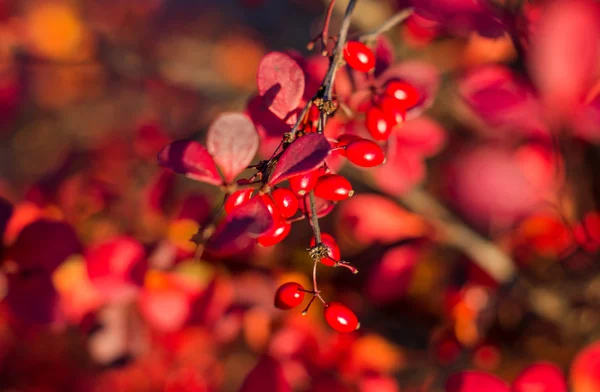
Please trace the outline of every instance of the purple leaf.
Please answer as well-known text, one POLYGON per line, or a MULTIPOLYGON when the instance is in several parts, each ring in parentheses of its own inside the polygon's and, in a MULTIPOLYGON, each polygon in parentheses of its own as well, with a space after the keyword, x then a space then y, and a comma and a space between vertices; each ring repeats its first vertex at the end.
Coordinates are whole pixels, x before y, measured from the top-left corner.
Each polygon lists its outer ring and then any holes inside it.
POLYGON ((239 391, 240 392, 291 392, 291 388, 285 377, 281 364, 276 360, 268 356, 263 356, 246 377, 239 391))
POLYGON ((164 147, 158 154, 158 160, 160 165, 170 169, 177 173, 183 174, 192 179, 203 182, 215 185, 219 185, 223 182, 213 159, 206 149, 198 142, 191 140, 178 140, 164 147))
POLYGON ((304 72, 295 60, 287 54, 279 52, 272 52, 264 56, 258 67, 257 82, 259 92, 264 98, 270 110, 280 118, 283 119, 287 116, 289 112, 297 108, 301 101, 304 92, 305 84, 304 72))
POLYGON ((256 153, 259 143, 259 138, 256 130, 252 122, 248 117, 241 113, 226 113, 221 115, 213 122, 208 131, 207 138, 207 145, 208 151, 212 156, 222 172, 226 182, 231 183, 235 178, 239 174, 250 164, 256 153))
POLYGON ((316 168, 322 164, 329 154, 330 148, 330 144, 324 135, 320 134, 308 134, 297 139, 287 148, 281 156, 269 179, 269 184, 273 185, 283 181, 293 176, 306 173, 316 168))
POLYGON ((261 197, 254 197, 249 201, 234 209, 218 227, 214 234, 209 238, 206 245, 210 252, 216 253, 220 255, 233 254, 239 250, 244 249, 259 236, 271 229, 273 223, 273 219, 267 207, 261 197))

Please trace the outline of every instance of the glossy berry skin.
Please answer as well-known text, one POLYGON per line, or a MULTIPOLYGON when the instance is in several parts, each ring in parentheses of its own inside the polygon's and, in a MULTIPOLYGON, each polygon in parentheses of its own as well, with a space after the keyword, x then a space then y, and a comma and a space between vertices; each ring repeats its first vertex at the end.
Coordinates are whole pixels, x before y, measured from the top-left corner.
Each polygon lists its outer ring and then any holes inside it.
POLYGON ((404 122, 406 117, 406 109, 401 101, 395 99, 388 96, 384 96, 379 103, 379 107, 383 112, 389 120, 392 127, 404 122))
POLYGON ((359 328, 360 325, 356 316, 349 308, 342 304, 337 302, 332 302, 327 305, 324 312, 327 323, 334 329, 340 332, 352 332, 359 328))
POLYGON ((283 219, 281 219, 282 215, 281 212, 273 200, 269 195, 265 194, 264 194, 260 196, 263 200, 271 216, 273 217, 274 221, 278 221, 283 219))
POLYGON ((278 208, 284 218, 289 218, 295 215, 298 210, 299 206, 297 197, 294 192, 288 189, 284 188, 277 188, 271 192, 271 197, 273 201, 278 208))
POLYGON ((380 165, 385 162, 385 156, 383 151, 379 145, 372 141, 367 139, 359 139, 349 142, 345 149, 348 160, 354 164, 361 167, 372 167, 380 165))
MULTIPOLYGON (((349 143, 354 140, 361 139, 361 137, 357 135, 346 133, 348 134, 343 134, 338 137, 338 140, 334 147, 344 147, 349 143)), ((345 147, 341 149, 337 150, 342 156, 346 156, 346 152, 345 147)))
POLYGON ((287 282, 280 286, 277 290, 275 294, 275 299, 274 303, 276 307, 280 309, 287 310, 294 308, 301 304, 305 296, 304 287, 298 283, 294 282, 287 282))
POLYGON ((319 176, 318 170, 314 170, 309 172, 302 175, 295 176, 288 179, 291 188, 293 192, 300 196, 303 196, 309 192, 314 189, 314 188, 317 183, 319 176))
POLYGON ((385 94, 389 96, 394 98, 402 103, 406 110, 416 106, 420 99, 420 92, 412 85, 408 83, 401 81, 391 81, 386 84, 385 90, 385 94))
MULTIPOLYGON (((321 259, 321 263, 327 266, 334 266, 340 259, 341 255, 339 247, 333 236, 327 233, 321 233, 321 242, 329 248, 329 257, 321 259)), ((310 246, 313 247, 316 245, 316 241, 315 237, 311 237, 310 246)))
POLYGON ((258 243, 263 246, 266 247, 272 246, 280 242, 287 237, 289 233, 291 228, 291 224, 282 219, 276 220, 275 221, 272 228, 267 232, 258 238, 258 243))
POLYGON ((335 201, 340 201, 352 196, 354 192, 350 183, 347 179, 340 175, 334 174, 328 174, 320 177, 314 189, 314 192, 316 196, 326 200, 335 201))
POLYGON ((243 204, 251 199, 253 191, 250 187, 249 189, 244 189, 235 191, 229 196, 225 202, 224 207, 226 212, 229 213, 238 206, 243 204))
POLYGON ((393 126, 393 119, 389 117, 378 107, 371 107, 366 114, 366 127, 370 134, 375 140, 384 141, 388 139, 391 133, 393 126))
POLYGON ((376 61, 375 56, 371 50, 364 44, 358 41, 348 41, 344 48, 343 55, 346 62, 350 67, 360 72, 371 72, 375 67, 376 61))

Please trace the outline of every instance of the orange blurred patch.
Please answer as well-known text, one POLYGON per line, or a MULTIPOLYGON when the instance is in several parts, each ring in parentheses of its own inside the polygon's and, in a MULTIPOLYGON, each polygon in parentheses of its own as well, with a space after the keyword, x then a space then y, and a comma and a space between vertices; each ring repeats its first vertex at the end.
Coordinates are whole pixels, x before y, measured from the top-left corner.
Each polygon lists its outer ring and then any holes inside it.
POLYGON ((354 371, 372 371, 376 373, 387 374, 391 373, 403 367, 405 359, 400 349, 379 335, 370 334, 361 337, 353 344, 350 356, 350 368, 354 371))
POLYGON ((167 234, 168 240, 176 246, 181 249, 188 252, 193 252, 196 248, 196 244, 189 239, 198 232, 199 225, 197 222, 191 219, 179 219, 173 221, 169 226, 167 234))
POLYGON ((507 62, 513 59, 516 55, 516 51, 508 34, 498 38, 490 38, 484 37, 476 33, 472 33, 469 37, 467 45, 464 50, 463 55, 463 64, 468 67, 491 63, 507 62))
POLYGON ((213 68, 227 81, 235 87, 251 90, 255 90, 256 78, 256 70, 265 52, 265 48, 259 42, 240 34, 232 34, 225 37, 216 44, 213 63, 213 68))

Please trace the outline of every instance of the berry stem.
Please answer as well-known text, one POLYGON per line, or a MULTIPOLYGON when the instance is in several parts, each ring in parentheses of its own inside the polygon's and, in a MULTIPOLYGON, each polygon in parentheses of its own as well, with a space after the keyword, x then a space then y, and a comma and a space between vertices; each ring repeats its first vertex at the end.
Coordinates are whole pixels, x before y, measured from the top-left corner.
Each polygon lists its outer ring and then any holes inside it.
POLYGON ((322 49, 324 52, 327 51, 327 43, 329 32, 329 27, 335 3, 335 0, 330 0, 329 5, 327 9, 326 15, 323 26, 321 34, 321 40, 323 48, 322 49))
POLYGON ((367 33, 362 34, 357 39, 362 42, 367 43, 374 41, 378 36, 388 31, 397 25, 403 22, 411 16, 414 10, 411 6, 402 10, 397 13, 388 19, 375 29, 367 33))

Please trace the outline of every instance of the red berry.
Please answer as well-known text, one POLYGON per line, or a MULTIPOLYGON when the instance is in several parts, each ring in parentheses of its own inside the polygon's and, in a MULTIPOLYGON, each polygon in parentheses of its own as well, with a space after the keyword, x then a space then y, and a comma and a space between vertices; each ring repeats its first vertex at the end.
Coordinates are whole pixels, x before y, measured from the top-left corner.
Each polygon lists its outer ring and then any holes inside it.
POLYGON ((371 107, 366 114, 366 126, 369 132, 374 139, 383 141, 388 139, 392 130, 393 125, 393 119, 386 115, 380 108, 376 107, 371 107))
POLYGON ((384 112, 388 119, 391 119, 391 123, 392 127, 405 121, 406 113, 406 109, 401 101, 400 101, 388 96, 385 96, 380 100, 379 105, 380 109, 384 112))
POLYGON ((385 90, 385 94, 396 99, 396 100, 401 101, 406 109, 409 109, 413 107, 418 103, 420 98, 420 94, 418 90, 412 85, 408 83, 400 81, 391 81, 386 84, 385 90))
POLYGON ((359 328, 360 325, 356 316, 349 308, 342 304, 337 302, 330 302, 325 309, 325 318, 328 324, 334 329, 340 332, 352 332, 359 328))
POLYGON ((278 188, 271 192, 271 197, 281 213, 284 218, 289 218, 295 215, 298 209, 298 200, 295 194, 291 190, 284 188, 278 188))
MULTIPOLYGON (((329 257, 321 259, 321 263, 328 266, 334 266, 340 259, 341 254, 339 247, 336 242, 333 236, 329 234, 325 233, 321 233, 321 242, 329 248, 329 254, 328 252, 329 257)), ((316 240, 313 236, 310 242, 310 246, 312 247, 316 246, 316 240)))
MULTIPOLYGON (((361 139, 358 135, 347 133, 349 134, 343 134, 338 137, 338 140, 334 147, 344 147, 349 143, 354 140, 361 139)), ((337 150, 341 155, 346 156, 346 150, 344 149, 339 149, 341 150, 337 150)))
POLYGON ((367 139, 359 139, 349 142, 345 149, 348 160, 358 166, 363 167, 373 167, 382 164, 385 160, 385 156, 383 151, 379 145, 372 141, 367 139))
POLYGON ((343 51, 344 59, 349 66, 354 69, 361 72, 369 72, 375 68, 376 59, 372 51, 364 44, 358 41, 348 41, 343 51))
POLYGON ((275 307, 280 309, 287 310, 291 309, 301 304, 304 298, 305 294, 303 286, 298 283, 294 282, 287 282, 280 286, 276 292, 275 297, 275 307))
POLYGON ((272 246, 282 241, 289 233, 291 228, 291 224, 287 223, 284 219, 280 219, 274 221, 273 227, 269 231, 258 238, 258 243, 265 247, 272 246))
POLYGON ((343 200, 352 196, 354 192, 350 183, 347 179, 340 175, 334 174, 328 174, 320 177, 314 190, 316 196, 326 200, 337 201, 343 200))
POLYGON ((276 222, 277 221, 281 220, 281 216, 282 216, 281 212, 273 200, 269 195, 265 194, 264 194, 260 196, 263 200, 270 214, 273 218, 276 222))
POLYGON ((314 170, 309 172, 302 175, 295 176, 288 179, 291 188, 297 195, 302 196, 313 190, 318 180, 319 176, 318 170, 314 170))
POLYGON ((229 213, 236 207, 243 204, 251 199, 253 191, 250 187, 249 189, 244 189, 235 191, 229 196, 225 202, 224 207, 226 212, 229 213))

